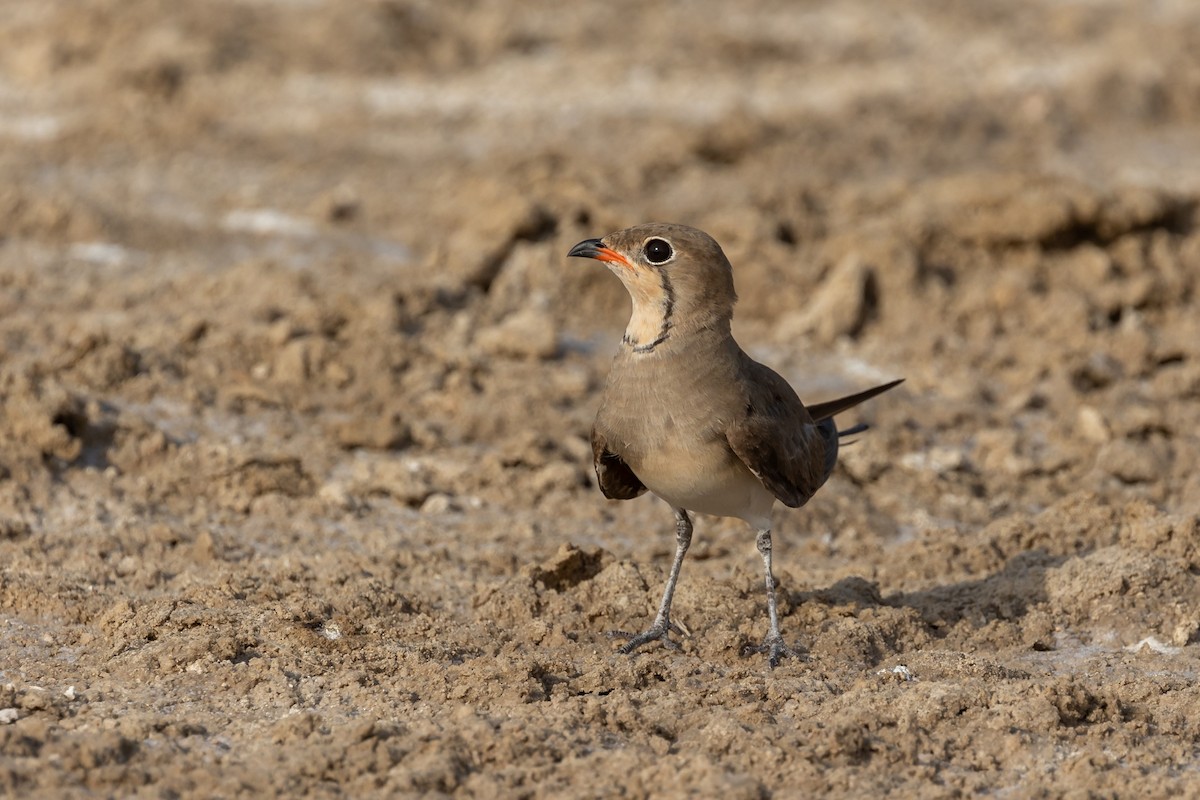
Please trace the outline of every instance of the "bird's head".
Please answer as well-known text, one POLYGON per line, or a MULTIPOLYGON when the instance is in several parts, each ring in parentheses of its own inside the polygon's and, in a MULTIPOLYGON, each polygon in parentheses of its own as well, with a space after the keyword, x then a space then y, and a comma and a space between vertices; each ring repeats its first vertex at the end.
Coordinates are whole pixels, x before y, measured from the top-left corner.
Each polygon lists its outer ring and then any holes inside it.
POLYGON ((672 332, 695 328, 728 327, 736 297, 730 263, 716 241, 702 231, 680 224, 650 223, 627 228, 596 239, 584 240, 570 249, 568 256, 593 258, 606 264, 622 281, 633 300, 633 314, 625 340, 635 347, 650 347, 656 340, 668 338, 672 332))

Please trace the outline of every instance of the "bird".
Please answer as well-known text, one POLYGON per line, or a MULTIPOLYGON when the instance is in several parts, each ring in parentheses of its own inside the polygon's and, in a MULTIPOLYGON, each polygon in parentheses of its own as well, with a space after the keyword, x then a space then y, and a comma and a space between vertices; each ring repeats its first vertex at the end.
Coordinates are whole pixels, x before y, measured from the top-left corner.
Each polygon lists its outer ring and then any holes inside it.
POLYGON ((795 653, 780 633, 772 553, 772 511, 776 501, 793 508, 804 506, 827 480, 837 463, 839 437, 867 429, 865 424, 839 431, 833 417, 904 382, 902 378, 838 399, 805 407, 789 383, 772 369, 753 360, 736 342, 730 329, 736 297, 731 264, 715 239, 699 229, 675 223, 646 223, 577 243, 567 255, 601 261, 620 279, 632 299, 632 313, 609 371, 591 434, 594 470, 601 493, 611 500, 631 500, 650 491, 674 510, 676 550, 656 617, 647 629, 637 634, 614 632, 628 640, 618 651, 628 655, 654 641, 677 650, 681 645, 670 636, 684 632, 671 618, 672 601, 684 559, 692 540, 694 513, 742 519, 756 531, 756 547, 763 563, 769 630, 761 645, 745 649, 766 654, 771 668, 795 653))

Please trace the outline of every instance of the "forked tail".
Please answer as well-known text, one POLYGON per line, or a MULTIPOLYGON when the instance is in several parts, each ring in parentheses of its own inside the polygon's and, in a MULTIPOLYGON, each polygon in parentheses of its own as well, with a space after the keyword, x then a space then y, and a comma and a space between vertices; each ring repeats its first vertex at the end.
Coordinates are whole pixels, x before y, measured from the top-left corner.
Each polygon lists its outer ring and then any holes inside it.
MULTIPOLYGON (((846 397, 806 407, 814 422, 819 423, 895 387, 905 380, 899 379, 846 397)), ((842 433, 858 432, 852 428, 842 433)))
POLYGON ((837 460, 840 438, 867 430, 869 426, 861 423, 839 431, 832 417, 859 404, 899 385, 905 379, 900 379, 849 396, 808 407, 809 412, 826 442, 825 463, 827 477, 831 474, 837 460))

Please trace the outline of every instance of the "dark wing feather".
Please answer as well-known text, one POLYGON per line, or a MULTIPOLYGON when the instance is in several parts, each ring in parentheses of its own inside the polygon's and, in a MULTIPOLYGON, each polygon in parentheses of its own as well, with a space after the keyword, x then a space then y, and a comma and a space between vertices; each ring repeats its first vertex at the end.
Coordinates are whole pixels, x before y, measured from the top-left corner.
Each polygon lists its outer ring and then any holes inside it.
POLYGON ((828 436, 824 436, 787 382, 772 370, 745 357, 744 361, 746 396, 742 413, 727 426, 726 435, 730 448, 754 475, 784 504, 793 508, 803 506, 826 480, 832 467, 827 456, 828 436))
POLYGON ((780 501, 791 507, 801 507, 824 483, 835 467, 838 451, 838 431, 831 417, 899 385, 902 379, 835 400, 805 408, 786 381, 770 369, 745 357, 744 366, 747 376, 748 391, 745 416, 733 422, 726 433, 731 449, 780 501))
POLYGON ((608 448, 604 436, 596 430, 592 431, 592 443, 595 471, 601 491, 608 499, 623 500, 634 499, 647 491, 646 487, 627 464, 615 453, 608 448))

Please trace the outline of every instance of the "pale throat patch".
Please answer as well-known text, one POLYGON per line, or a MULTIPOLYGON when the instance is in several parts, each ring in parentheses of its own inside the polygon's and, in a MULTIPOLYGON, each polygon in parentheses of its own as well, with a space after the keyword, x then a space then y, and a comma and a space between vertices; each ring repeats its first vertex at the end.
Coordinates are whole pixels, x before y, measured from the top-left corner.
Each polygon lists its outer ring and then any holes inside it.
POLYGON ((632 270, 626 269, 616 272, 626 287, 633 301, 633 310, 622 341, 636 352, 651 352, 670 337, 675 301, 673 286, 665 273, 659 270, 652 271, 642 269, 632 270))

